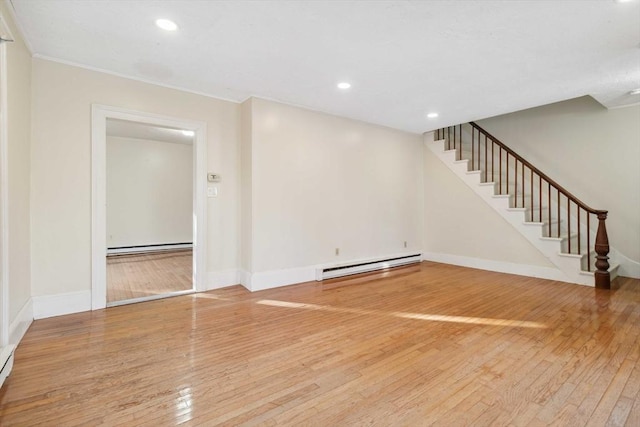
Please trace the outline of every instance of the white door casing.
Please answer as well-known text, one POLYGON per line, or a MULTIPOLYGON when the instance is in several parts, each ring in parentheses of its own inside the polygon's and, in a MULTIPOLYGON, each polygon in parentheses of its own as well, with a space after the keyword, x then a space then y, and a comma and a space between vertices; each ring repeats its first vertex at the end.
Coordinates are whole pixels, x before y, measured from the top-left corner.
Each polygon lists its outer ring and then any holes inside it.
POLYGON ((9 344, 9 232, 8 203, 9 199, 8 172, 8 103, 7 92, 8 88, 7 81, 7 42, 14 40, 4 18, 0 14, 0 386, 10 373, 13 361, 12 357, 14 346, 9 344))
POLYGON ((194 240, 193 245, 194 255, 193 282, 195 291, 206 291, 206 240, 206 138, 206 123, 164 116, 103 105, 93 104, 92 109, 92 235, 92 283, 91 288, 92 310, 106 308, 106 165, 106 119, 117 119, 138 122, 153 125, 194 131, 194 159, 193 232, 194 240))

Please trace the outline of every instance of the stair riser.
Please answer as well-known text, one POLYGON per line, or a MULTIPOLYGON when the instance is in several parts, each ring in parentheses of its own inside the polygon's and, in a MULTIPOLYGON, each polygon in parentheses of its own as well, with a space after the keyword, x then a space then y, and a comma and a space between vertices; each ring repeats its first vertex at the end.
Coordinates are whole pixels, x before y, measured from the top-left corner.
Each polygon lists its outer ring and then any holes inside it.
MULTIPOLYGON (((582 270, 587 271, 587 263, 590 262, 590 271, 593 272, 597 270, 596 266, 595 265, 597 258, 597 254, 593 251, 588 255, 585 253, 582 258, 581 263, 582 270)), ((613 263, 610 259, 609 261, 610 265, 613 263)))
POLYGON ((561 244, 561 253, 584 254, 587 252, 586 243, 585 239, 583 237, 580 241, 580 243, 578 246, 578 237, 576 236, 570 239, 564 238, 561 244), (569 240, 572 243, 569 246, 569 240), (580 250, 579 252, 578 247, 580 250))
MULTIPOLYGON (((525 192, 524 198, 519 188, 517 194, 511 185, 511 189, 508 189, 503 185, 501 193, 500 190, 499 183, 493 181, 493 185, 489 185, 492 181, 484 181, 484 177, 480 173, 480 182, 488 185, 482 186, 491 189, 495 195, 509 195, 510 207, 522 207, 529 208, 533 206, 536 210, 534 213, 535 220, 540 220, 538 207, 540 202, 542 201, 543 213, 543 219, 549 219, 548 198, 543 192, 541 201, 539 194, 534 193, 532 198, 530 192, 526 191, 525 192)), ((552 200, 552 217, 557 215, 557 208, 555 205, 554 200, 552 200)))
MULTIPOLYGON (((525 182, 525 203, 526 209, 508 209, 515 206, 515 194, 505 197, 495 196, 497 185, 481 185, 481 182, 485 181, 484 172, 470 172, 470 161, 460 161, 459 153, 453 151, 444 153, 442 143, 431 144, 427 142, 427 146, 435 154, 498 213, 518 230, 546 257, 558 268, 561 275, 565 275, 563 280, 586 285, 594 286, 593 275, 579 274, 583 256, 560 256, 561 251, 568 248, 568 240, 552 239, 544 240, 540 238, 549 234, 547 224, 524 224, 531 219, 531 208, 530 185, 527 178, 525 182)), ((534 178, 534 192, 533 221, 549 221, 549 209, 544 205, 542 209, 542 219, 539 215, 540 210, 537 206, 540 197, 536 197, 536 182, 534 178)), ((514 188, 513 162, 510 166, 510 186, 513 193, 514 188)), ((555 220, 557 209, 552 199, 551 214, 551 220, 555 220)), ((521 182, 520 178, 518 184, 518 206, 521 206, 521 182)), ((506 191, 506 170, 502 170, 505 181, 502 188, 506 191)), ((554 233, 558 224, 554 223, 552 232, 554 233)), ((561 231, 565 232, 564 225, 561 221, 561 231)), ((577 244, 575 238, 572 242, 572 248, 577 244)), ((541 199, 546 203, 544 191, 541 199)), ((576 228, 574 223, 572 218, 572 228, 576 228)), ((490 172, 486 179, 491 180, 490 172)), ((521 178, 520 171, 518 177, 521 178)))
POLYGON ((558 232, 558 225, 557 221, 552 221, 550 228, 547 221, 542 229, 542 237, 558 237, 567 234, 566 223, 563 221, 560 222, 560 229, 558 232))
MULTIPOLYGON (((507 166, 504 153, 501 168, 497 153, 495 156, 493 166, 491 162, 491 156, 489 156, 485 164, 484 152, 478 159, 477 153, 472 159, 470 151, 464 151, 461 153, 457 150, 456 159, 461 160, 461 159, 468 160, 470 170, 477 170, 481 171, 484 178, 486 168, 487 174, 487 179, 490 180, 493 178, 497 181, 501 178, 503 182, 507 182, 507 166)), ((521 187, 523 175, 522 168, 522 164, 518 162, 517 171, 517 180, 516 177, 516 166, 511 156, 508 169, 509 171, 509 181, 512 186, 517 181, 521 187)), ((531 175, 531 171, 526 167, 524 173, 525 188, 530 187, 531 175)), ((538 176, 534 174, 534 187, 539 184, 539 180, 538 176)), ((543 187, 545 186, 543 181, 543 187)))
MULTIPOLYGON (((557 202, 557 196, 552 192, 551 205, 551 212, 548 207, 543 205, 541 213, 538 206, 541 200, 537 192, 539 180, 534 176, 533 189, 533 202, 531 196, 530 171, 526 169, 524 175, 524 187, 521 165, 518 165, 517 178, 515 174, 515 162, 511 160, 509 166, 509 176, 507 177, 506 156, 502 156, 502 169, 500 166, 497 151, 493 154, 494 164, 491 170, 491 155, 489 150, 487 162, 488 169, 485 175, 485 162, 484 149, 477 151, 477 145, 473 155, 475 161, 471 162, 472 153, 470 144, 463 144, 462 148, 450 152, 449 157, 452 161, 456 161, 455 167, 458 173, 468 174, 465 181, 499 211, 506 206, 510 208, 526 208, 518 211, 506 211, 501 214, 517 228, 523 219, 526 222, 551 222, 551 231, 548 224, 529 224, 523 233, 533 242, 537 236, 555 237, 535 245, 544 253, 553 256, 553 252, 569 252, 569 239, 554 239, 558 235, 557 202), (494 197, 500 194, 500 180, 502 192, 509 197, 494 197), (477 185, 486 182, 494 182, 493 185, 477 185), (470 173, 471 168, 480 169, 470 173), (524 188, 524 207, 523 204, 523 186, 524 188), (507 189, 507 178, 509 185, 507 189)), ((570 257, 558 262, 558 264, 570 264, 578 262, 581 268, 586 270, 588 259, 591 264, 591 270, 595 271, 595 254, 586 255, 586 226, 583 215, 581 227, 582 232, 580 245, 583 256, 570 257)), ((560 236, 567 235, 566 205, 562 204, 560 218, 560 236)), ((571 240, 571 253, 578 254, 578 239, 575 235, 571 240)), ((571 224, 572 233, 576 233, 577 219, 572 211, 571 224)), ((545 186, 543 185, 542 203, 547 204, 548 200, 545 186)), ((591 245, 595 237, 595 231, 591 230, 591 245)))

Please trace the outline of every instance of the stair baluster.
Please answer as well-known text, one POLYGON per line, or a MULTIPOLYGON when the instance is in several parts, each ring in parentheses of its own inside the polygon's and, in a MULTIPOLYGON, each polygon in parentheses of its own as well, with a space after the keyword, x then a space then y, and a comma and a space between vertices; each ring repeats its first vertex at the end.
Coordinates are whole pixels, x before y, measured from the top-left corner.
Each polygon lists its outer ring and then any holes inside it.
POLYGON ((595 264, 596 270, 594 274, 596 287, 610 289, 610 278, 608 258, 609 245, 605 222, 608 212, 591 208, 515 152, 474 122, 468 124, 452 126, 436 130, 435 134, 438 139, 445 139, 447 149, 451 149, 451 133, 453 133, 453 147, 459 154, 459 159, 462 160, 465 128, 470 127, 470 132, 466 133, 471 139, 471 169, 480 171, 486 183, 491 169, 491 181, 496 182, 494 161, 498 161, 498 194, 503 194, 503 163, 505 163, 506 179, 506 194, 512 194, 509 184, 511 156, 514 163, 514 189, 512 205, 518 208, 518 174, 519 168, 521 173, 520 183, 521 187, 520 195, 523 208, 527 209, 525 201, 525 167, 529 169, 530 191, 529 198, 528 217, 531 222, 535 221, 534 210, 538 211, 537 221, 543 223, 543 187, 547 190, 548 237, 562 238, 561 223, 566 220, 567 228, 566 240, 568 253, 582 254, 582 234, 586 232, 586 270, 591 272, 591 239, 590 216, 595 215, 598 221, 594 250, 597 255, 595 264), (572 235, 571 212, 571 203, 576 204, 577 244, 572 246, 572 235), (557 192, 557 212, 552 212, 552 188, 557 192), (566 218, 562 217, 561 202, 561 195, 567 199, 566 218), (581 217, 583 210, 586 217, 586 228, 583 232, 581 217), (534 205, 535 190, 537 190, 538 210, 534 205), (482 160, 482 136, 484 136, 484 162, 482 160), (498 160, 494 154, 495 144, 498 146, 498 160), (534 175, 538 177, 536 188, 534 188, 534 175), (553 220, 557 222, 557 227, 552 227, 553 220), (487 159, 491 153, 491 164, 487 159), (491 141, 491 150, 487 145, 491 141), (505 153, 503 160, 503 149, 505 153))

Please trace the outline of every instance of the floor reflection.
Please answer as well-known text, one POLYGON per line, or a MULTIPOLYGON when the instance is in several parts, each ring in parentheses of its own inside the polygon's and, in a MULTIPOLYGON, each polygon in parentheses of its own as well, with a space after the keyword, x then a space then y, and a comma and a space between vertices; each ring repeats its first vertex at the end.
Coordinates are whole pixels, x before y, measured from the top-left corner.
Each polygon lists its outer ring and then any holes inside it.
POLYGON ((256 302, 258 304, 278 307, 302 309, 355 314, 359 314, 379 316, 389 316, 401 318, 439 322, 445 322, 499 326, 544 329, 548 327, 543 323, 509 319, 499 319, 475 317, 445 315, 402 312, 388 312, 382 311, 330 306, 274 300, 263 299, 256 302))

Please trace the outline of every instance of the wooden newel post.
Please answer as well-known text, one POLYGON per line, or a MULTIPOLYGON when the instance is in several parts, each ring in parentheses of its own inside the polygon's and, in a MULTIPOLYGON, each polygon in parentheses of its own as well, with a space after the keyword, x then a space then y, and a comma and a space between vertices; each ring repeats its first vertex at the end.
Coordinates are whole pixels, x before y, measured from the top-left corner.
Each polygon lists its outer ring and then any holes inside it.
POLYGON ((606 212, 599 212, 597 215, 599 222, 596 236, 595 249, 597 255, 595 264, 597 271, 595 271, 595 288, 610 289, 610 278, 608 258, 609 249, 609 245, 605 222, 608 213, 606 212))

